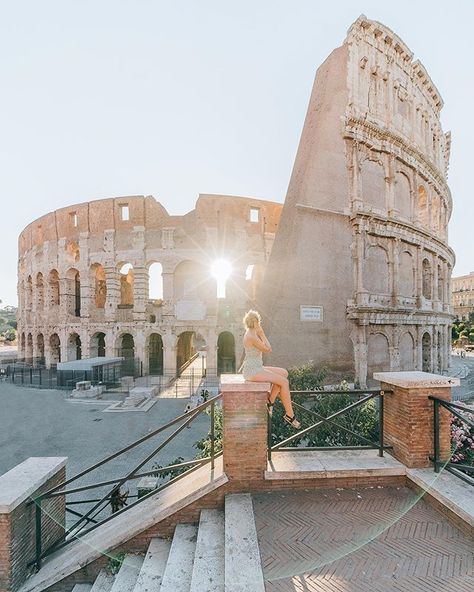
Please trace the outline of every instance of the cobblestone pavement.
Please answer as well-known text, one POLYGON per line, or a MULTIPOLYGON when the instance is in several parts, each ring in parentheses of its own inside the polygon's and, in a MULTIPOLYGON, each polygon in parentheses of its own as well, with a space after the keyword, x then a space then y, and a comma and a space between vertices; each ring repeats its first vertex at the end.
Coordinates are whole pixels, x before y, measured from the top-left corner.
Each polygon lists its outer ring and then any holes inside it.
POLYGON ((474 590, 474 542, 455 527, 442 515, 407 488, 388 487, 313 491, 260 494, 253 496, 257 528, 267 592, 368 592, 466 592, 474 590))

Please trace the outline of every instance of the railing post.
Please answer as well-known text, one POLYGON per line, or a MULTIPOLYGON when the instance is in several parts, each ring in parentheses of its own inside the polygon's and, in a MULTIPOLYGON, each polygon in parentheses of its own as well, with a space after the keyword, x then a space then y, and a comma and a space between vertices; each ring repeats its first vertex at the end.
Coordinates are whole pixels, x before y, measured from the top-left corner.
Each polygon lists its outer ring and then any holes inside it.
POLYGON ((268 455, 268 459, 270 462, 272 455, 272 416, 269 411, 268 413, 267 411, 267 443, 268 455))
POLYGON ((384 456, 384 391, 381 389, 379 397, 379 456, 382 457, 384 456))
POLYGON ((41 512, 42 512, 41 503, 42 502, 41 498, 34 499, 35 507, 35 565, 37 572, 41 567, 42 543, 41 520, 42 517, 41 512))
POLYGON ((215 469, 214 468, 215 446, 215 420, 214 416, 215 408, 215 404, 213 401, 211 404, 211 470, 215 469))
POLYGON ((440 450, 439 427, 440 424, 439 419, 439 403, 435 398, 433 401, 434 405, 433 410, 434 414, 433 425, 433 438, 434 456, 433 460, 434 464, 434 469, 437 474, 440 470, 439 466, 440 456, 440 450))

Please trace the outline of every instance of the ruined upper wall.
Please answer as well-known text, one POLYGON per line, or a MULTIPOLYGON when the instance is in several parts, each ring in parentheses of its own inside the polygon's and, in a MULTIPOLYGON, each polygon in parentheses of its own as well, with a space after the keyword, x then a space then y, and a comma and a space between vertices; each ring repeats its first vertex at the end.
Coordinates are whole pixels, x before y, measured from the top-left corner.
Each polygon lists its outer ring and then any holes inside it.
POLYGON ((446 180, 450 151, 450 134, 443 132, 439 117, 443 102, 439 92, 420 61, 413 59, 413 54, 401 39, 386 26, 376 21, 372 21, 362 15, 350 27, 345 42, 349 49, 348 86, 349 90, 348 117, 358 118, 383 128, 402 138, 406 143, 419 151, 419 155, 425 158, 446 180))
POLYGON ((126 196, 97 200, 68 206, 49 213, 37 219, 24 228, 19 237, 19 258, 34 247, 39 247, 46 241, 54 243, 61 239, 78 242, 82 232, 90 237, 102 235, 106 230, 114 230, 120 235, 127 235, 136 227, 143 227, 146 231, 161 230, 168 227, 176 229, 178 236, 196 235, 205 232, 205 227, 228 227, 233 230, 243 230, 257 233, 266 232, 275 233, 282 208, 281 204, 258 199, 232 196, 200 195, 194 210, 184 215, 178 216, 170 215, 164 207, 151 196, 126 196), (249 223, 250 208, 258 209, 260 213, 259 223, 249 223), (128 207, 128 220, 122 219, 122 210, 124 206, 128 207))

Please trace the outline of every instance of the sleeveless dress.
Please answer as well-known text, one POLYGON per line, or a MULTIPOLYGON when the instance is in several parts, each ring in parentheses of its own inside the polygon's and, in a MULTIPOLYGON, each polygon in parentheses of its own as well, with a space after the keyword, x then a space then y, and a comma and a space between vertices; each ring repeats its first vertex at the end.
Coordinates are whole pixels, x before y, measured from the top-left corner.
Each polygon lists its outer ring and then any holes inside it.
POLYGON ((260 372, 263 368, 263 363, 262 352, 253 346, 244 346, 245 354, 245 358, 242 367, 242 373, 245 379, 247 380, 254 375, 260 372))

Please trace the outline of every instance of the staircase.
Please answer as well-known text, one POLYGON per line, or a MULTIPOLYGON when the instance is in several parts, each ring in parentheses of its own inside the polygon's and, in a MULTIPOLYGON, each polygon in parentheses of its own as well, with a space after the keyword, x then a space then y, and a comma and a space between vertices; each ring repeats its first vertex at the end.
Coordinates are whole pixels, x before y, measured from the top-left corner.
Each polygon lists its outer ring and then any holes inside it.
POLYGON ((165 539, 157 538, 152 539, 144 556, 130 554, 126 555, 116 576, 101 570, 94 582, 76 584, 71 592, 225 592, 264 592, 264 584, 252 503, 251 494, 232 494, 225 497, 225 510, 205 509, 201 511, 199 525, 189 524, 178 524, 171 542, 165 539))

